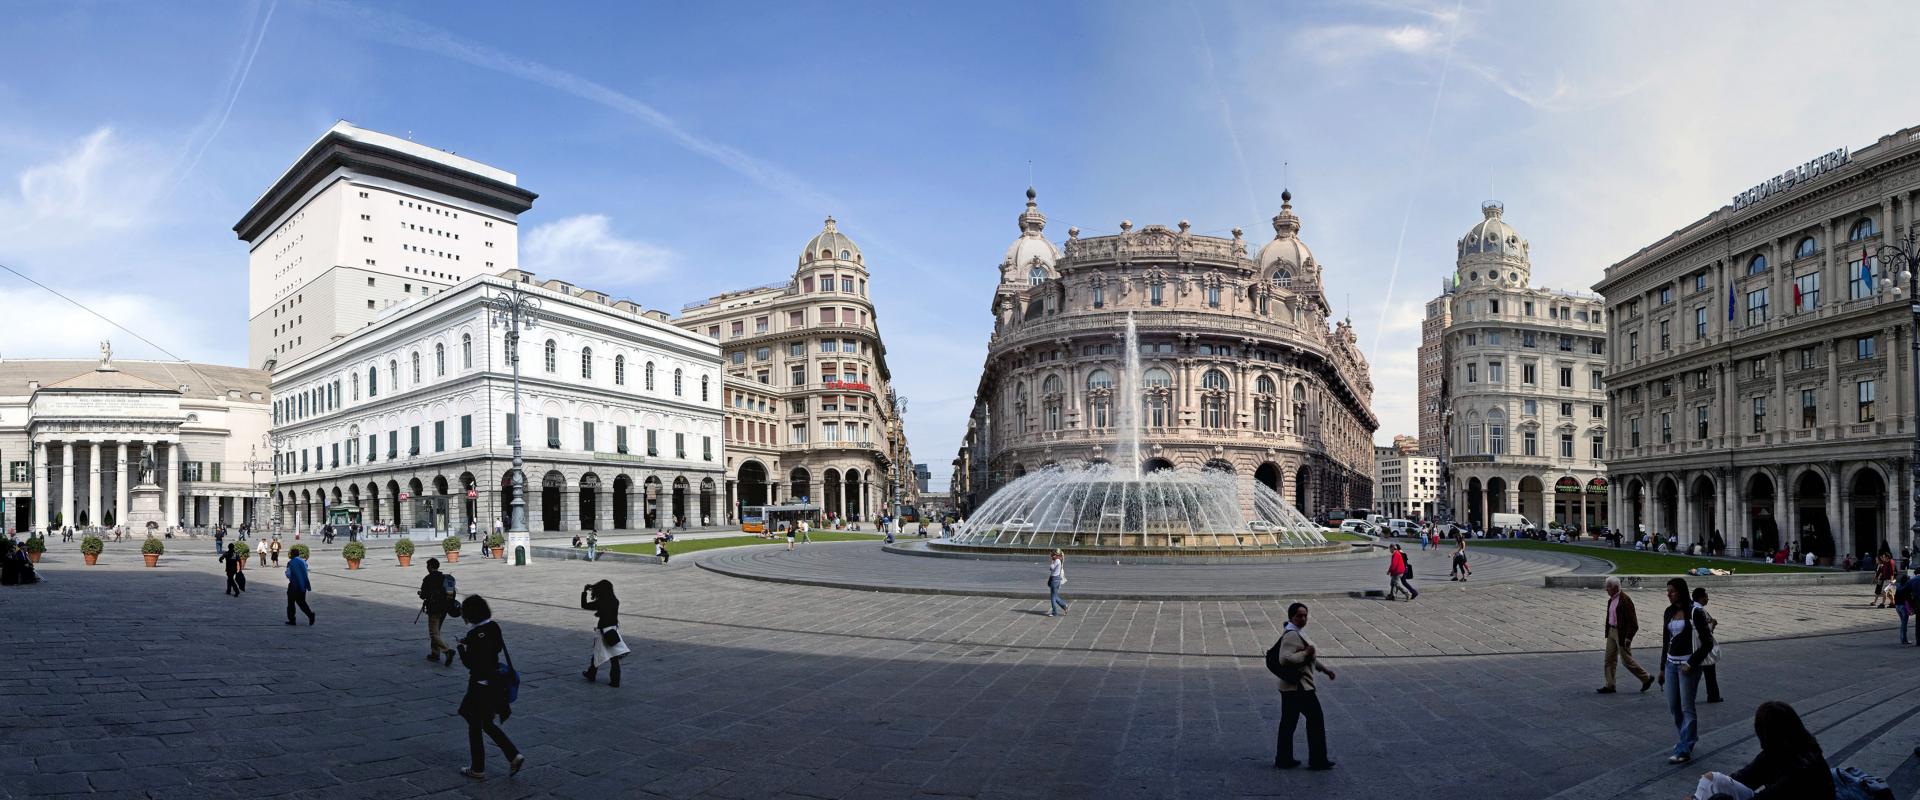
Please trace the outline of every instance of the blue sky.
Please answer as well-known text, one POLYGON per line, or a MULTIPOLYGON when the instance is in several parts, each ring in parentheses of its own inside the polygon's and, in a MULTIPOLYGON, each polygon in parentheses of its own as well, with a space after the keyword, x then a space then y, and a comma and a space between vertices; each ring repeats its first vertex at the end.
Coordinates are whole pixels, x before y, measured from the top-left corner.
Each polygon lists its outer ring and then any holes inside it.
MULTIPOLYGON (((1491 193, 1532 246, 1537 283, 1583 289, 1609 264, 1725 203, 1735 191, 1839 145, 1857 148, 1920 119, 1903 64, 1874 32, 1916 29, 1915 4, 1174 3, 762 4, 364 4, 287 0, 276 3, 11 3, 0 43, 0 260, 72 295, 183 358, 237 364, 244 360, 246 250, 229 229, 252 200, 336 118, 402 135, 513 171, 541 198, 522 220, 525 265, 669 311, 718 291, 782 280, 827 213, 864 248, 915 455, 944 484, 984 353, 996 263, 1014 237, 1031 169, 1051 236, 1189 219, 1200 233, 1244 227, 1257 248, 1288 186, 1338 312, 1352 316, 1372 365, 1381 442, 1415 430, 1413 358, 1422 306, 1452 267, 1453 244, 1491 193)), ((88 356, 102 337, 128 358, 163 355, 11 276, 0 273, 0 357, 88 356)))

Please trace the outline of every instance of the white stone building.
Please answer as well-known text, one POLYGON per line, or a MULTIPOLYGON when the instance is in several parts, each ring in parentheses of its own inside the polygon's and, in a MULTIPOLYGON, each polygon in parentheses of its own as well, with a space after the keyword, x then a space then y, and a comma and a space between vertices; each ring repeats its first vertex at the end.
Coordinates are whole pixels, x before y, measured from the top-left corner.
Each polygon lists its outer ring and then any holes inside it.
POLYGON ((517 267, 517 215, 529 209, 536 195, 518 187, 512 173, 401 138, 360 128, 343 121, 332 126, 260 197, 233 228, 239 238, 249 243, 248 304, 249 366, 268 370, 372 323, 392 305, 447 289, 460 281, 517 267))
POLYGON ((6 506, 2 526, 9 530, 46 530, 61 523, 79 528, 123 524, 142 448, 151 448, 163 517, 179 527, 238 526, 251 521, 263 522, 269 480, 267 378, 263 371, 193 363, 112 360, 106 347, 100 360, 0 359, 0 461, 4 461, 0 493, 6 506))
POLYGON ((528 524, 535 531, 619 530, 716 523, 724 513, 719 498, 723 454, 719 347, 710 339, 664 322, 665 315, 556 280, 535 282, 531 274, 512 270, 503 275, 474 278, 406 305, 361 329, 280 363, 272 376, 281 524, 305 530, 330 522, 397 525, 407 529, 464 530, 470 520, 484 529, 506 516, 513 434, 525 430, 528 524), (513 377, 504 321, 487 301, 515 286, 538 300, 537 327, 521 333, 521 422, 511 419, 513 377))
POLYGON ((1439 483, 1439 459, 1392 447, 1376 447, 1376 511, 1386 517, 1416 520, 1432 519, 1435 514, 1439 483))
POLYGON ((1542 528, 1554 522, 1590 530, 1607 524, 1607 483, 1604 458, 1607 437, 1606 338, 1600 296, 1531 286, 1529 243, 1504 221, 1499 202, 1483 204, 1483 218, 1458 241, 1456 273, 1444 282, 1442 298, 1447 303, 1443 341, 1447 370, 1436 398, 1427 382, 1422 382, 1421 407, 1437 406, 1445 417, 1446 467, 1450 472, 1451 512, 1457 521, 1491 527, 1491 514, 1518 513, 1542 528))

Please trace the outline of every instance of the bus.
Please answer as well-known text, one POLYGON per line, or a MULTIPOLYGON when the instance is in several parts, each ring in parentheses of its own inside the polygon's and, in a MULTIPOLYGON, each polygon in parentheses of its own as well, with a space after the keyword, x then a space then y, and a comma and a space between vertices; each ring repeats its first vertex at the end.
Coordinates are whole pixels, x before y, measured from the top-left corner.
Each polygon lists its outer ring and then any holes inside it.
POLYGON ((743 508, 740 518, 741 531, 746 533, 763 534, 767 531, 766 524, 764 506, 748 506, 743 508))
POLYGON ((749 506, 743 507, 740 518, 742 532, 760 534, 769 532, 781 524, 796 523, 801 520, 817 520, 821 510, 817 504, 789 504, 787 505, 749 506))

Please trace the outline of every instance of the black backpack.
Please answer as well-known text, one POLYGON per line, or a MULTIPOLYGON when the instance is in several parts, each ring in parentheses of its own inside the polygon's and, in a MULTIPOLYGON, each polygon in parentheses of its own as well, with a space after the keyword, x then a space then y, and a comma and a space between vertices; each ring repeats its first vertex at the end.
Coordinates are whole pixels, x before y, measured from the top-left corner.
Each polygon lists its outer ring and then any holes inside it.
POLYGON ((1284 639, 1287 633, 1283 633, 1281 637, 1269 648, 1265 655, 1267 669, 1280 680, 1290 683, 1299 683, 1303 674, 1299 667, 1282 662, 1280 656, 1280 644, 1284 639))

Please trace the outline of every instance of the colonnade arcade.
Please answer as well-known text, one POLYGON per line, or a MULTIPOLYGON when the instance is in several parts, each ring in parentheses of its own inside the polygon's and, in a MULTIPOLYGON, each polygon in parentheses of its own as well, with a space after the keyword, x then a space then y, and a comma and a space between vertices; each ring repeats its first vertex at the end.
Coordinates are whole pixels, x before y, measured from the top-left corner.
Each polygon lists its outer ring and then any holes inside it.
POLYGON ((1519 514, 1542 529, 1554 524, 1588 533, 1611 524, 1617 518, 1610 504, 1611 488, 1608 477, 1570 473, 1539 475, 1478 475, 1455 473, 1453 480, 1455 491, 1452 501, 1460 520, 1478 529, 1491 529, 1491 514, 1519 514))
POLYGON ((1757 551, 1770 552, 1781 547, 1810 550, 1820 559, 1833 559, 1839 555, 1898 551, 1912 542, 1905 526, 1905 468, 1897 459, 1791 464, 1625 474, 1613 477, 1620 491, 1614 498, 1616 516, 1629 534, 1677 535, 1682 548, 1696 542, 1709 543, 1712 532, 1719 531, 1728 553, 1737 553, 1743 538, 1757 551))
MULTIPOLYGON (((98 527, 119 524, 129 506, 129 490, 138 482, 139 456, 143 446, 153 448, 154 482, 165 490, 161 496, 163 518, 177 525, 181 518, 182 458, 177 434, 156 432, 55 430, 34 433, 32 527, 43 531, 55 526, 98 527)), ((253 502, 244 498, 220 497, 213 511, 216 521, 235 526, 249 519, 253 502)))
MULTIPOLYGON (((443 533, 464 532, 470 522, 481 532, 491 531, 497 520, 504 530, 511 496, 510 476, 504 472, 483 482, 470 470, 451 475, 383 475, 354 482, 280 488, 277 502, 281 529, 311 531, 330 523, 397 527, 402 530, 430 529, 443 533)), ((525 494, 528 528, 545 532, 647 530, 720 524, 721 508, 717 481, 707 475, 662 473, 641 475, 527 465, 525 494)))

